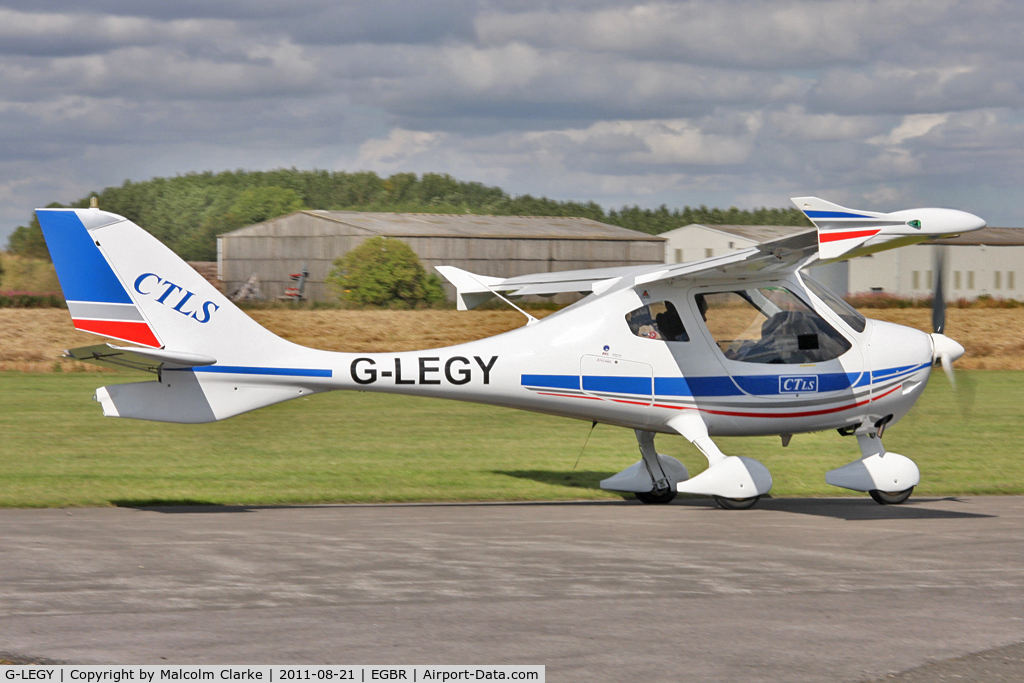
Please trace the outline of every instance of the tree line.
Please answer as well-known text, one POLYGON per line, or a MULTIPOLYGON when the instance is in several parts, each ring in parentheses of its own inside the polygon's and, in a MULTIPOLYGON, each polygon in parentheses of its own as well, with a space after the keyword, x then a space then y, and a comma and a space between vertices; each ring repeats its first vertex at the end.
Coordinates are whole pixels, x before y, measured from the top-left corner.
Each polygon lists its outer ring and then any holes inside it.
MULTIPOLYGON (((634 205, 606 211, 595 202, 562 201, 527 195, 511 196, 499 187, 458 180, 447 174, 398 173, 385 178, 373 173, 290 169, 266 171, 235 171, 193 173, 138 182, 127 180, 121 185, 90 194, 66 206, 73 208, 86 208, 94 196, 102 209, 125 216, 157 237, 184 259, 198 261, 216 260, 216 235, 303 209, 582 217, 652 234, 664 232, 690 223, 752 225, 811 225, 797 208, 727 209, 696 207, 646 209, 634 205)), ((27 225, 18 227, 9 238, 8 251, 26 256, 49 258, 36 216, 27 225)))

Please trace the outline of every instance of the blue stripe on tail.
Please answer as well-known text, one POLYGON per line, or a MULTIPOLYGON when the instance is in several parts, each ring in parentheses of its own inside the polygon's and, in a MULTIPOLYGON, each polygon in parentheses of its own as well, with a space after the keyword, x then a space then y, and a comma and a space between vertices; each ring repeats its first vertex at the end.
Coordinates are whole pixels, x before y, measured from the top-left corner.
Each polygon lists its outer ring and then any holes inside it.
POLYGON ((91 235, 73 210, 47 210, 39 209, 37 215, 66 300, 75 301, 130 304, 134 303, 97 247, 91 235))

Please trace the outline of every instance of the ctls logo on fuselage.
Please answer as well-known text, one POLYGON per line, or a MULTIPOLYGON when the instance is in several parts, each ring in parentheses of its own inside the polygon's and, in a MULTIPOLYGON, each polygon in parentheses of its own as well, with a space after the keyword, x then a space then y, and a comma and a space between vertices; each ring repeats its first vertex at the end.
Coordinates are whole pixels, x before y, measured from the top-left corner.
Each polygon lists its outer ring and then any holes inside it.
POLYGON ((814 393, 818 392, 818 375, 802 375, 800 376, 779 376, 779 393, 785 394, 814 393))
POLYGON ((196 294, 153 273, 144 273, 137 278, 134 283, 134 290, 144 296, 156 297, 157 303, 168 306, 174 310, 201 323, 208 323, 213 313, 218 310, 220 306, 210 301, 201 302, 192 301, 196 294))

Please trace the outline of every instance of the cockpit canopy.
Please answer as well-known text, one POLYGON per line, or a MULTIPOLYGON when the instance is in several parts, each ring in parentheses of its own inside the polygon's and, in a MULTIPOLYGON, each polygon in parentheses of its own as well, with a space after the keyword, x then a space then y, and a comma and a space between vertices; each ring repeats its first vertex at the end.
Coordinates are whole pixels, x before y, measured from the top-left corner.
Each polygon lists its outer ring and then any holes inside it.
MULTIPOLYGON (((695 303, 709 332, 726 358, 738 362, 769 364, 800 364, 817 363, 834 359, 851 350, 851 343, 807 304, 789 289, 781 286, 762 287, 700 294, 695 295, 695 303)), ((672 342, 685 342, 691 339, 672 301, 661 301, 643 306, 625 314, 626 322, 633 334, 642 338, 672 342)), ((847 306, 836 312, 845 320, 850 317, 851 327, 857 328, 859 314, 839 299, 837 303, 821 297, 830 307, 847 306)), ((837 298, 818 283, 814 283, 827 295, 837 298)))

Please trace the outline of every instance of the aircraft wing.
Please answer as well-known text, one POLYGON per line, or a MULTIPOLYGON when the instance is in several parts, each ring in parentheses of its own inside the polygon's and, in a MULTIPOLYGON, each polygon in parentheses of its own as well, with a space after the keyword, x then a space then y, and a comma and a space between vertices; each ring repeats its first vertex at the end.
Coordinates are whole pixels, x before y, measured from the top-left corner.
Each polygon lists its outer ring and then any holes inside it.
POLYGON ((639 285, 682 277, 699 276, 704 279, 733 278, 747 273, 784 272, 792 271, 802 267, 817 257, 818 246, 817 235, 814 229, 804 229, 791 235, 717 257, 657 267, 649 272, 635 275, 635 284, 639 285))
POLYGON ((473 308, 496 294, 509 296, 548 295, 566 292, 599 293, 607 290, 624 280, 634 286, 685 277, 698 277, 709 280, 740 277, 745 274, 793 271, 815 262, 828 263, 983 228, 985 221, 969 213, 949 209, 927 208, 884 213, 852 210, 815 197, 799 197, 792 200, 816 226, 811 229, 794 228, 794 234, 724 255, 684 263, 540 273, 503 279, 473 274, 450 266, 437 267, 443 276, 456 286, 459 311, 473 308))
POLYGON ((681 277, 700 276, 705 278, 728 277, 767 270, 776 271, 796 270, 817 253, 817 239, 815 230, 804 229, 796 234, 721 256, 677 264, 662 264, 540 273, 513 277, 504 279, 478 275, 450 266, 438 266, 437 270, 456 287, 458 310, 471 309, 497 294, 513 297, 532 295, 550 295, 567 292, 600 293, 627 279, 634 286, 681 277))
POLYGON ((121 347, 110 344, 97 345, 66 350, 63 357, 115 369, 129 369, 140 370, 158 374, 166 367, 176 369, 209 365, 216 363, 215 359, 197 354, 169 351, 158 349, 131 347, 121 347))

